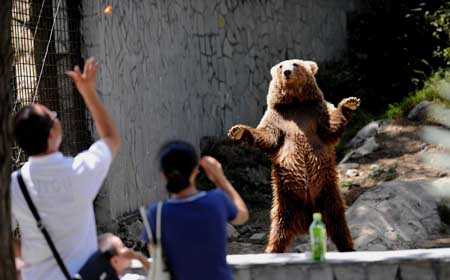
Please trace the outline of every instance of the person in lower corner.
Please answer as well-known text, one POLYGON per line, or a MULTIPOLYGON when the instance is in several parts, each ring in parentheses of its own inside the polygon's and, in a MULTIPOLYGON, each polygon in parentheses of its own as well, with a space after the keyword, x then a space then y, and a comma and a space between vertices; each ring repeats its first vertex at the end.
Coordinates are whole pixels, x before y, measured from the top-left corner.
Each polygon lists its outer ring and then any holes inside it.
MULTIPOLYGON (((161 224, 162 249, 173 280, 188 280, 192 279, 199 280, 228 280, 233 278, 231 270, 226 261, 227 222, 237 225, 246 223, 249 216, 247 208, 243 200, 225 176, 220 163, 215 159, 209 156, 203 157, 200 161, 192 145, 183 141, 171 141, 163 146, 159 153, 161 171, 167 182, 167 190, 172 196, 162 205, 161 224), (210 191, 199 191, 196 187, 196 178, 199 173, 199 164, 204 170, 209 178, 218 188, 210 191)), ((154 237, 155 235, 156 213, 157 204, 148 207, 147 216, 154 237)), ((143 240, 150 246, 147 235, 144 230, 143 240)))
MULTIPOLYGON (((98 265, 98 269, 102 269, 102 271, 89 271, 84 274, 88 279, 98 279, 94 276, 100 275, 100 279, 109 279, 132 280, 146 280, 147 277, 136 274, 126 273, 128 269, 130 269, 132 264, 132 260, 136 260, 140 262, 145 272, 148 273, 150 265, 149 261, 143 254, 125 246, 121 239, 117 236, 111 233, 104 233, 98 237, 98 247, 99 249, 96 254, 103 254, 106 265, 98 265)), ((96 255, 92 255, 90 259, 94 260, 98 264, 98 258, 96 255)))

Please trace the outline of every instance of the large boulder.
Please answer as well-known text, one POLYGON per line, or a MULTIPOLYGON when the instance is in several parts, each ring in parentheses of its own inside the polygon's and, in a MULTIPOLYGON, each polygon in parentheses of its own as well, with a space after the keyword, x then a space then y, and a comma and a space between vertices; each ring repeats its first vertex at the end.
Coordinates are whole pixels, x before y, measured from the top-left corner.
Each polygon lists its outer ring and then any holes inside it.
POLYGON ((369 123, 359 130, 357 134, 346 144, 346 147, 351 148, 355 148, 359 147, 365 143, 369 139, 376 136, 377 135, 382 132, 383 128, 386 126, 387 122, 386 120, 376 120, 378 121, 373 121, 369 123))
POLYGON ((441 183, 437 184, 433 181, 404 181, 394 180, 380 185, 363 193, 347 211, 347 218, 354 242, 356 250, 383 250, 415 248, 418 241, 440 238, 439 234, 442 224, 436 209, 436 202, 441 199, 436 195, 436 185, 442 185, 441 183))
POLYGON ((343 165, 344 164, 350 159, 356 159, 364 157, 370 154, 379 149, 380 146, 376 140, 375 136, 371 136, 373 137, 366 138, 365 142, 359 147, 355 149, 350 150, 343 158, 340 162, 339 165, 343 165))
POLYGON ((428 111, 428 109, 432 103, 433 102, 427 101, 426 100, 421 102, 412 109, 409 113, 407 117, 409 120, 414 121, 422 121, 426 120, 428 111))

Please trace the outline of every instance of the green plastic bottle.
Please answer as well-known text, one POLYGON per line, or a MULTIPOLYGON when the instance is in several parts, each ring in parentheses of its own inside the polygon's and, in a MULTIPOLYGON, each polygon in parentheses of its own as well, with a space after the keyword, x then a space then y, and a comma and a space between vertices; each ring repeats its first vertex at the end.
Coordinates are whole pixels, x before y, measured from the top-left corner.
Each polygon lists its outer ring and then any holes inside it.
POLYGON ((311 247, 311 256, 313 261, 321 262, 325 260, 326 248, 327 248, 326 243, 327 239, 326 228, 322 221, 322 217, 320 213, 313 213, 313 221, 309 229, 310 233, 311 247))

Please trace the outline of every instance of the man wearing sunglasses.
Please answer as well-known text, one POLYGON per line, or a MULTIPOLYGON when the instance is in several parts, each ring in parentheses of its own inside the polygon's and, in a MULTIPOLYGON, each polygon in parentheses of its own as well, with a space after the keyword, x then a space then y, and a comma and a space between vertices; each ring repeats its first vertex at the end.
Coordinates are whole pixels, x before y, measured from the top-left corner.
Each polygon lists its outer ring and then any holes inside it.
MULTIPOLYGON (((56 113, 43 105, 37 104, 26 106, 17 113, 14 120, 14 135, 19 146, 28 156, 28 160, 21 169, 21 175, 31 198, 41 217, 42 221, 70 274, 74 275, 84 263, 97 249, 97 238, 93 202, 107 174, 111 161, 115 158, 121 142, 119 132, 110 115, 96 93, 96 75, 98 66, 91 57, 86 62, 82 73, 78 66, 67 73, 74 81, 91 114, 100 139, 87 150, 73 157, 64 156, 59 150, 63 134, 63 129, 56 113)), ((45 239, 32 214, 18 183, 18 171, 12 173, 11 184, 11 201, 13 228, 19 227, 21 240, 15 240, 14 245, 16 257, 21 258, 24 264, 21 272, 22 280, 32 280, 49 279, 56 280, 65 279, 45 239)))

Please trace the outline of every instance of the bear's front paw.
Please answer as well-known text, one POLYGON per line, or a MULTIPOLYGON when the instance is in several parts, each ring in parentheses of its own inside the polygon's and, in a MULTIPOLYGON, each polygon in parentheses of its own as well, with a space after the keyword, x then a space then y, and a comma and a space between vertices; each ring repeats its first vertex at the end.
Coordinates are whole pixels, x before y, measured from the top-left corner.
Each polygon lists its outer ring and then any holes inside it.
POLYGON ((241 125, 236 125, 231 128, 228 133, 228 137, 233 140, 241 140, 244 134, 247 129, 241 125))
POLYGON ((357 109, 360 105, 361 102, 359 98, 354 97, 351 97, 343 99, 340 103, 341 106, 348 109, 353 111, 357 109))

